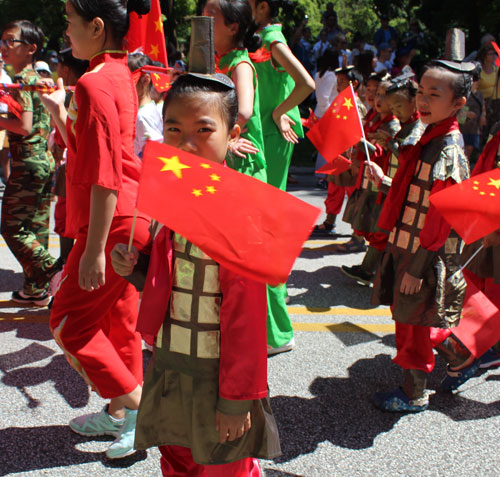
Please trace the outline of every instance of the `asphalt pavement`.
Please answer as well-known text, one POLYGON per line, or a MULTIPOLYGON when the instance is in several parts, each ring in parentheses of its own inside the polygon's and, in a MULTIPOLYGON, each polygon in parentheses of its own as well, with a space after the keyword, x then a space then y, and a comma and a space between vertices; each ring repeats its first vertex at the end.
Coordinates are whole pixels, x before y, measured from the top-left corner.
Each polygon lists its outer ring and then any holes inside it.
MULTIPOLYGON (((269 359, 269 383, 272 407, 278 423, 283 455, 273 461, 261 461, 265 477, 381 476, 432 477, 442 476, 465 477, 496 477, 500 475, 499 443, 500 439, 500 369, 482 372, 463 386, 459 393, 451 395, 435 391, 427 411, 412 415, 384 413, 374 408, 369 398, 377 391, 394 389, 401 381, 400 370, 390 361, 395 353, 392 321, 387 307, 374 308, 370 303, 371 290, 343 276, 339 266, 361 263, 363 254, 338 254, 334 246, 349 239, 350 227, 339 220, 336 235, 306 242, 302 254, 297 260, 288 283, 290 299, 289 309, 296 333, 296 349, 269 359)), ((104 455, 109 438, 86 439, 71 432, 66 423, 79 414, 99 411, 106 402, 93 393, 70 367, 49 333, 47 308, 21 308, 9 301, 10 293, 22 286, 21 268, 0 239, 0 475, 45 476, 161 476, 158 450, 152 449, 118 461, 108 461, 104 455)), ((299 184, 288 187, 291 193, 321 208, 326 192, 315 188, 311 169, 295 169, 299 184)), ((437 390, 444 373, 444 363, 439 358, 428 387, 437 390)), ((51 252, 58 257, 57 236, 51 235, 51 252)), ((145 364, 151 355, 144 350, 145 364)))

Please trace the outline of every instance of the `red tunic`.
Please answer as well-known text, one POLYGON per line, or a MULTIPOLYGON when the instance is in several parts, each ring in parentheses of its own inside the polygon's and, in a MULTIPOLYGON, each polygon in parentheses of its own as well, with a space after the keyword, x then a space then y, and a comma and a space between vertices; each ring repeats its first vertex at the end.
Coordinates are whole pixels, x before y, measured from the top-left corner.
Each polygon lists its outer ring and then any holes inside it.
POLYGON ((137 96, 128 66, 126 52, 104 52, 91 59, 89 71, 79 79, 68 111, 67 134, 68 138, 67 183, 67 224, 66 235, 75 238, 77 233, 85 233, 89 224, 91 186, 95 184, 118 191, 118 199, 115 212, 115 217, 133 216, 141 167, 140 159, 135 155, 133 145, 138 104, 137 96))

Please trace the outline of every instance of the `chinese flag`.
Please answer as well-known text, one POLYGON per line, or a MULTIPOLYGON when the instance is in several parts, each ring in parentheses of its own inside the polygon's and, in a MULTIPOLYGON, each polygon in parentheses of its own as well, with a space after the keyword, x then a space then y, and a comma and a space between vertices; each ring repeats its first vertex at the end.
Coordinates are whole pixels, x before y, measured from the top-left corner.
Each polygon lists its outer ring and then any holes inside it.
POLYGON ((293 265, 320 214, 320 210, 285 192, 224 166, 164 144, 148 141, 143 156, 143 167, 138 193, 137 208, 183 236, 208 254, 212 259, 239 274, 273 285, 286 282, 293 265))
POLYGON ((491 43, 497 54, 497 57, 495 61, 496 65, 496 66, 500 67, 500 49, 496 42, 492 41, 491 43))
POLYGON ((318 122, 308 131, 306 135, 311 141, 320 153, 327 161, 331 161, 350 147, 359 142, 363 135, 355 98, 351 85, 336 97, 328 109, 318 122))
POLYGON ((459 326, 452 329, 453 334, 459 339, 477 359, 481 356, 500 339, 500 312, 496 306, 489 300, 487 296, 476 287, 473 282, 467 279, 467 285, 466 294, 459 326))
POLYGON ((461 237, 468 244, 480 239, 492 232, 500 228, 500 169, 495 169, 476 176, 438 192, 430 196, 430 201, 436 208, 442 216, 461 237))
POLYGON ((326 164, 319 169, 314 172, 318 173, 322 173, 330 175, 339 175, 344 172, 348 170, 353 162, 341 155, 340 155, 332 161, 326 164))
POLYGON ((166 67, 168 64, 166 47, 160 3, 159 0, 151 0, 151 9, 148 14, 140 16, 133 12, 130 15, 130 25, 127 37, 128 41, 128 51, 132 52, 140 48, 151 60, 162 62, 166 67))

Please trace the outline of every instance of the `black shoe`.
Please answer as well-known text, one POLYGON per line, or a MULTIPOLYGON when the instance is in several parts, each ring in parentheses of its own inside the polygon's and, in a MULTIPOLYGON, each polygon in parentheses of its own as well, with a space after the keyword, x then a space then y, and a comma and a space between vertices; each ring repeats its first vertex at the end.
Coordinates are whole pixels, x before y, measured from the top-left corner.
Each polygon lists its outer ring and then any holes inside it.
POLYGON ((323 222, 323 224, 315 226, 311 234, 311 236, 322 237, 328 237, 335 233, 335 225, 327 222, 323 222))
POLYGON ((27 305, 33 305, 43 307, 47 306, 50 302, 51 298, 47 291, 40 295, 28 295, 20 291, 14 291, 12 294, 11 300, 15 302, 20 303, 27 305))
POLYGON ((357 281, 357 282, 366 286, 371 286, 375 274, 366 271, 359 265, 357 265, 350 267, 343 265, 341 268, 342 272, 349 277, 357 281))

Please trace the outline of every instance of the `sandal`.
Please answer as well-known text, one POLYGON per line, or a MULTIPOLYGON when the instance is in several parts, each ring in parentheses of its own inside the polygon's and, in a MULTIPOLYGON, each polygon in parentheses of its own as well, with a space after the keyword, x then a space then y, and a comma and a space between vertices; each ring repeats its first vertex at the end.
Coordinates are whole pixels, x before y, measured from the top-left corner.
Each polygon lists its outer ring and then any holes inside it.
POLYGON ((337 244, 335 247, 335 251, 342 253, 357 253, 366 251, 366 246, 364 242, 352 240, 351 241, 341 244, 337 244))
POLYGON ((331 224, 325 221, 322 224, 316 225, 312 231, 311 235, 316 236, 330 236, 335 233, 335 224, 331 224))
POLYGON ((426 410, 429 404, 429 397, 427 391, 425 392, 424 396, 418 399, 410 399, 402 389, 398 388, 391 392, 377 392, 373 397, 373 404, 378 408, 384 411, 391 412, 420 412, 426 410))
POLYGON ((449 364, 446 371, 447 375, 441 383, 440 385, 440 389, 445 392, 451 392, 457 390, 459 386, 460 386, 473 377, 476 373, 480 366, 480 361, 481 360, 477 359, 468 366, 462 369, 458 370, 450 370, 449 364))

